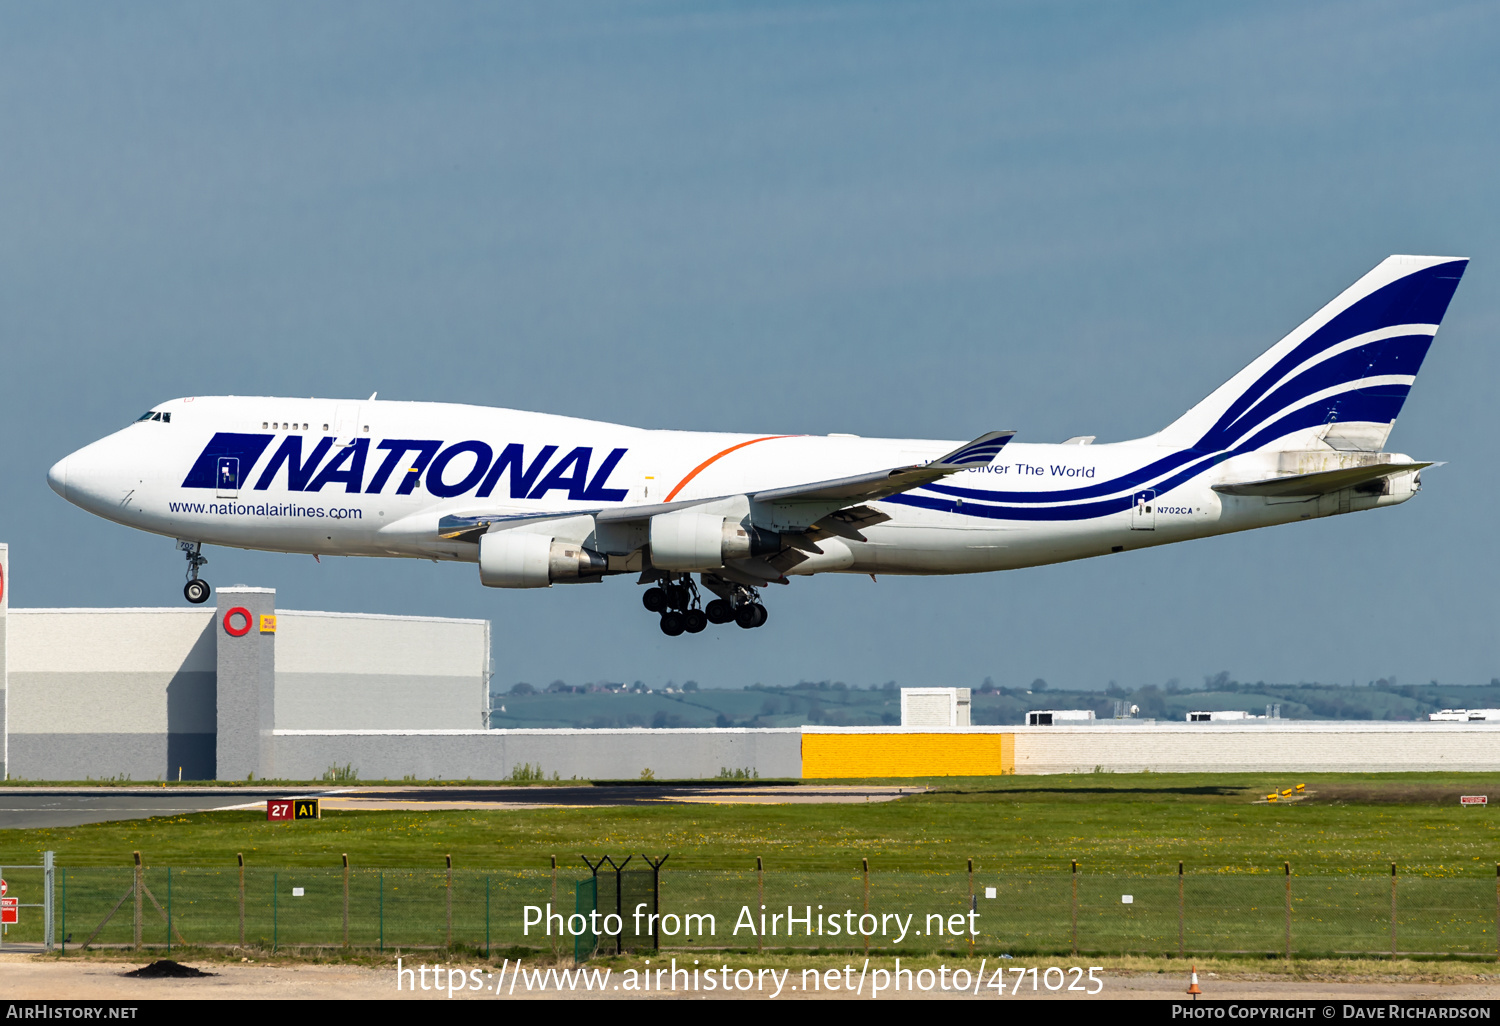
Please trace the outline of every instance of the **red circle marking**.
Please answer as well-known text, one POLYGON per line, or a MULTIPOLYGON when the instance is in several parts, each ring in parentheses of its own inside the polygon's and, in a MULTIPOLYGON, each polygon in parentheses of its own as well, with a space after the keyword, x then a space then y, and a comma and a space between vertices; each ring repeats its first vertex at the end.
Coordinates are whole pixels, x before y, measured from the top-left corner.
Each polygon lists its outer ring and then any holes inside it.
POLYGON ((250 612, 243 607, 233 607, 226 612, 223 621, 225 632, 234 637, 241 637, 249 633, 251 629, 252 619, 250 612), (237 629, 231 622, 236 615, 243 617, 244 625, 237 629))

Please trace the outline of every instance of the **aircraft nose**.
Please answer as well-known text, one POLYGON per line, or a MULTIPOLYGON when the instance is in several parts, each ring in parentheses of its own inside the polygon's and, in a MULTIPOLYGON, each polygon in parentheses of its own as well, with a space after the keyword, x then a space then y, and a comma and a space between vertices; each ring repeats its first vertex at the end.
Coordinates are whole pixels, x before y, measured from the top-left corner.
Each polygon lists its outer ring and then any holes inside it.
POLYGON ((47 477, 49 486, 58 494, 66 500, 69 499, 68 490, 68 470, 69 456, 57 462, 49 469, 47 477))

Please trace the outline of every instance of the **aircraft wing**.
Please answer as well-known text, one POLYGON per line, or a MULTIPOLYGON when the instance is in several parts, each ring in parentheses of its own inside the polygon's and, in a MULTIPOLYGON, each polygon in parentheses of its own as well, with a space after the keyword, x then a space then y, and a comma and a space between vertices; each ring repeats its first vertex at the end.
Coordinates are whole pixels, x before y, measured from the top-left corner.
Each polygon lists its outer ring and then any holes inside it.
POLYGON ((991 431, 930 463, 910 465, 856 476, 754 492, 750 497, 756 501, 779 504, 797 502, 826 502, 830 500, 845 500, 847 504, 876 500, 926 484, 954 473, 976 467, 989 465, 1014 435, 1015 431, 991 431))
MULTIPOLYGON (((856 540, 864 540, 857 528, 882 522, 890 518, 861 504, 883 498, 970 468, 989 465, 1016 433, 1012 431, 992 431, 984 434, 936 460, 858 475, 747 493, 753 501, 801 510, 805 529, 817 524, 821 530, 856 540)), ((619 523, 648 520, 654 516, 725 499, 732 496, 713 496, 700 499, 602 509, 578 509, 554 512, 443 517, 439 527, 440 537, 473 541, 485 532, 545 520, 592 514, 600 523, 619 523)))
POLYGON ((1282 497, 1315 496, 1377 481, 1382 478, 1433 466, 1430 461, 1402 464, 1381 464, 1248 482, 1213 485, 1213 490, 1227 495, 1282 497))

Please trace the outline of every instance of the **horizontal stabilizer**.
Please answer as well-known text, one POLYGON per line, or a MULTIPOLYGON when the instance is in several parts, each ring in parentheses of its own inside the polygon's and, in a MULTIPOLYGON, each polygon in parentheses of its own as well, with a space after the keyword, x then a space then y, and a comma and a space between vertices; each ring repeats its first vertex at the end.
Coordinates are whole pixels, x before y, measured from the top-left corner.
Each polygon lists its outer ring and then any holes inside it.
POLYGON ((1290 496, 1315 496, 1359 486, 1401 473, 1416 471, 1433 465, 1430 461, 1404 464, 1381 464, 1240 483, 1214 485, 1212 489, 1223 494, 1245 496, 1285 497, 1290 496))

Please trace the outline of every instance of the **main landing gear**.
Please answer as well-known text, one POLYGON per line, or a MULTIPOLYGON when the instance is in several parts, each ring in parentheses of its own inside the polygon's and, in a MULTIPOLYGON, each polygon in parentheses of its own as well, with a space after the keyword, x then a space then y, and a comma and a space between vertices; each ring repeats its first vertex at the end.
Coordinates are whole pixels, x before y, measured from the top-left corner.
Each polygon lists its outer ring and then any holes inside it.
POLYGON ((703 631, 709 623, 722 624, 734 622, 746 630, 761 626, 768 620, 768 613, 759 600, 756 590, 742 585, 734 585, 725 597, 715 598, 702 607, 698 589, 689 575, 667 579, 643 593, 642 600, 646 610, 661 614, 660 626, 663 633, 672 636, 703 631))
POLYGON ((178 540, 178 546, 185 554, 189 567, 187 573, 188 580, 183 589, 185 598, 192 604, 201 604, 207 601, 211 592, 210 584, 199 578, 199 569, 208 563, 208 559, 201 555, 201 543, 178 540))

